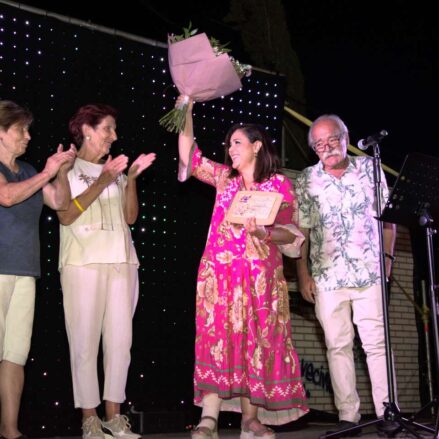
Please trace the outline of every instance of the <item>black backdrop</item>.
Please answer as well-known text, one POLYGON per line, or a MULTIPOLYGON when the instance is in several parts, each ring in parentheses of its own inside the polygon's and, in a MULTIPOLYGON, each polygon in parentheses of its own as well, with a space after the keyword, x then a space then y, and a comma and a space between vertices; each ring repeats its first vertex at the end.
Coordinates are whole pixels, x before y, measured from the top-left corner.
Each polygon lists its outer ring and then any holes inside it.
MULTIPOLYGON (((196 272, 205 241, 213 202, 213 189, 196 181, 177 183, 177 158, 176 135, 167 133, 158 123, 158 119, 172 107, 177 94, 167 68, 167 51, 162 43, 155 45, 94 30, 90 27, 67 23, 48 16, 17 9, 0 3, 0 99, 8 99, 30 108, 35 118, 31 131, 32 139, 24 159, 41 171, 48 155, 54 152, 58 143, 70 144, 67 127, 68 119, 80 105, 93 102, 109 103, 118 109, 118 141, 113 145, 112 154, 125 153, 133 160, 140 152, 157 152, 157 161, 139 180, 140 216, 131 230, 140 261, 140 297, 134 320, 134 336, 125 410, 133 409, 144 413, 144 432, 181 430, 196 419, 198 412, 192 405, 192 382, 194 323, 194 303, 196 272)), ((62 296, 57 268, 58 256, 58 223, 55 213, 45 208, 41 217, 42 276, 38 282, 35 318, 31 351, 26 369, 26 381, 22 404, 21 422, 24 432, 35 436, 80 435, 80 415, 73 407, 68 348, 63 319, 62 296)), ((223 160, 222 140, 228 127, 234 122, 251 121, 265 124, 279 145, 285 84, 282 76, 255 71, 250 77, 242 80, 243 88, 232 95, 195 106, 195 127, 198 142, 205 154, 219 161, 223 160)), ((132 416, 133 425, 139 422, 139 416, 132 416)))

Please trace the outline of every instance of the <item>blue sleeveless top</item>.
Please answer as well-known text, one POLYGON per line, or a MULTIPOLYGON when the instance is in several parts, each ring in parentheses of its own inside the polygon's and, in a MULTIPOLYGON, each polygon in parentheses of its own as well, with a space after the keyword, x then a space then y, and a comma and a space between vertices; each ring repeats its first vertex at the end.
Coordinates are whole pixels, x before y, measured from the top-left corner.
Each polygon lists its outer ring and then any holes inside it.
MULTIPOLYGON (((10 207, 0 206, 0 274, 40 277, 40 253, 39 230, 39 220, 43 205, 43 199, 42 190, 40 190, 27 199, 10 207)), ((18 173, 14 173, 8 168, 0 162, 0 171, 8 182, 20 182, 28 179, 37 173, 35 169, 30 165, 21 161, 15 161, 19 168, 18 173)))

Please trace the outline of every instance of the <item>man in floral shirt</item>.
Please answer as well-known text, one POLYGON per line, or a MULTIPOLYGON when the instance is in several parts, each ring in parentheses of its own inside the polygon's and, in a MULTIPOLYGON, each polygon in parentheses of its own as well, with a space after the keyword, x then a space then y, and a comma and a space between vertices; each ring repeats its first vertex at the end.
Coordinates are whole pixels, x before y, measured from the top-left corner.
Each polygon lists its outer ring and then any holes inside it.
MULTIPOLYGON (((299 225, 306 238, 301 257, 297 264, 300 291, 305 300, 315 304, 316 315, 324 330, 327 349, 327 355, 336 405, 339 412, 338 431, 358 424, 360 402, 356 388, 355 366, 353 356, 354 322, 357 326, 367 359, 373 399, 377 416, 382 417, 385 409, 384 402, 388 401, 388 389, 380 272, 380 253, 373 170, 373 160, 369 157, 352 157, 347 155, 348 131, 343 121, 336 115, 323 115, 314 121, 309 131, 308 142, 320 160, 316 165, 306 168, 295 182, 299 204, 299 225), (308 255, 310 260, 310 272, 308 266, 308 255)), ((384 224, 383 240, 386 257, 386 276, 390 275, 396 228, 391 224, 384 224)), ((381 170, 382 203, 387 199, 388 193, 384 175, 381 170)), ((391 427, 388 421, 382 421, 377 427, 382 430, 391 427)))

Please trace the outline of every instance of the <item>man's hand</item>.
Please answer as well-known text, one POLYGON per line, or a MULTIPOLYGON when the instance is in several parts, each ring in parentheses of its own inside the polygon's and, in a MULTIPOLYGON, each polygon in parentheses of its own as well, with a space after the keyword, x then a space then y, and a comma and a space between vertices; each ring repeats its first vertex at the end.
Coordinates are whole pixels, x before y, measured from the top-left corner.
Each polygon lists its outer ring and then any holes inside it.
POLYGON ((316 288, 315 282, 312 277, 308 274, 309 275, 304 275, 302 279, 299 282, 299 289, 304 299, 309 302, 315 304, 315 300, 316 288))

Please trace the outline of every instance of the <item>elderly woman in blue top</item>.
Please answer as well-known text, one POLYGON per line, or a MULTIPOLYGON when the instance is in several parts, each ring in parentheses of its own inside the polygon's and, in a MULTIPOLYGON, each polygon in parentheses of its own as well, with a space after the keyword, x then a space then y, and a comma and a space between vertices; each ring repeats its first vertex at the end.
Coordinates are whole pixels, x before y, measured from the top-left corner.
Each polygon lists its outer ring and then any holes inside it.
POLYGON ((67 176, 77 153, 73 144, 68 151, 63 152, 63 146, 59 145, 56 153, 48 158, 43 170, 39 173, 29 164, 17 159, 26 152, 30 140, 29 127, 32 121, 32 113, 13 102, 4 100, 0 104, 0 291, 0 399, 1 411, 0 434, 3 438, 12 439, 22 436, 17 425, 19 408, 24 380, 24 368, 30 347, 34 312, 35 290, 35 280, 40 274, 39 241, 39 219, 43 203, 56 210, 68 208, 70 199, 70 192, 67 176))

